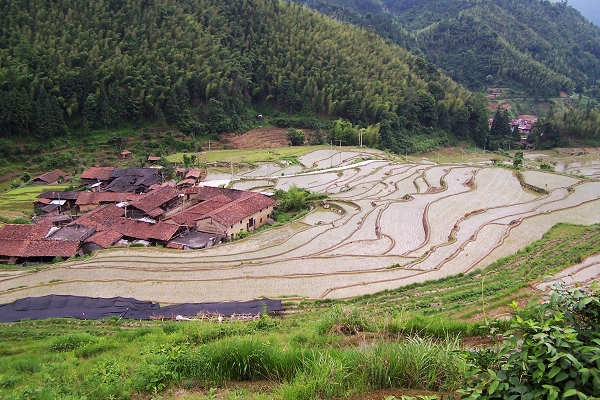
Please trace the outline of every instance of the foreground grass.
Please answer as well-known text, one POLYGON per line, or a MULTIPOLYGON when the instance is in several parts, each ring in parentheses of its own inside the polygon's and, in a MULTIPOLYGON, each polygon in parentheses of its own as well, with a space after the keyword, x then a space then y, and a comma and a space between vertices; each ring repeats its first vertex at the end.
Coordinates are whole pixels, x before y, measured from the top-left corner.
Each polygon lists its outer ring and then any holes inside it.
MULTIPOLYGON (((398 388, 437 393, 454 393, 464 383, 467 366, 457 351, 471 343, 469 336, 486 335, 482 320, 492 320, 514 299, 526 301, 541 296, 531 287, 539 280, 600 251, 600 225, 587 227, 559 224, 546 234, 544 238, 512 256, 496 262, 484 270, 362 297, 348 301, 288 302, 287 306, 292 312, 281 318, 265 316, 253 322, 140 322, 112 319, 101 321, 58 320, 28 321, 2 325, 0 331, 0 398, 10 399, 33 398, 40 399, 181 398, 181 392, 201 394, 191 398, 212 398, 216 391, 231 399, 320 399, 356 397, 377 390, 398 388), (244 382, 250 383, 246 388, 226 391, 232 386, 244 382)), ((508 327, 506 321, 498 321, 500 329, 508 327)))
POLYGON ((375 339, 362 338, 354 346, 344 342, 345 337, 334 332, 322 331, 320 322, 299 325, 291 318, 282 320, 268 317, 249 323, 217 323, 195 322, 183 324, 152 322, 137 324, 117 320, 99 321, 36 321, 5 325, 1 331, 0 396, 7 399, 34 398, 80 398, 84 396, 88 399, 129 398, 136 393, 169 393, 175 386, 202 389, 221 387, 229 382, 267 381, 272 384, 267 398, 293 399, 340 398, 380 388, 407 387, 431 391, 454 391, 460 386, 466 369, 465 362, 452 353, 460 347, 455 339, 440 344, 428 339, 389 337, 383 332, 375 339))

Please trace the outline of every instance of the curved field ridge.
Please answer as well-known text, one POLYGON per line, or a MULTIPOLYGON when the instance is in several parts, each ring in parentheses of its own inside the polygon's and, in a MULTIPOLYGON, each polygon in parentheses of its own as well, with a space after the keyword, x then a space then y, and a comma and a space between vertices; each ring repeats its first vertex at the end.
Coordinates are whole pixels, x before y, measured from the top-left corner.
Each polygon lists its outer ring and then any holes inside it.
MULTIPOLYGON (((525 171, 523 177, 527 184, 544 188, 543 195, 524 189, 513 171, 509 169, 463 165, 402 164, 379 160, 356 162, 364 153, 326 149, 303 156, 300 161, 309 167, 325 167, 332 163, 335 169, 275 177, 264 168, 247 175, 250 179, 238 183, 238 187, 284 189, 295 185, 330 194, 328 210, 318 206, 301 220, 256 234, 245 239, 199 251, 130 248, 105 250, 86 260, 75 260, 33 273, 4 273, 0 275, 0 302, 5 303, 19 298, 53 293, 104 297, 125 296, 165 303, 240 300, 259 297, 345 298, 444 277, 483 267, 538 240, 551 227, 560 221, 588 225, 600 223, 600 182, 536 171, 525 171)), ((572 273, 588 280, 600 275, 597 259, 591 259, 572 273)))

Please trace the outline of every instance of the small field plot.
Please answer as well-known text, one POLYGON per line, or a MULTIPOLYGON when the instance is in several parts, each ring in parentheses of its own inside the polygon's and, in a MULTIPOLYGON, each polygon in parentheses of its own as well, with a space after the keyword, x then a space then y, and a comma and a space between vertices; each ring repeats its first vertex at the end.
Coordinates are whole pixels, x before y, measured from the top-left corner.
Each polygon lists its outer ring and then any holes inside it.
POLYGON ((349 241, 344 242, 344 244, 326 252, 324 255, 336 257, 352 255, 357 256, 378 256, 386 253, 394 246, 394 242, 388 236, 382 236, 380 239, 349 241))
POLYGON ((536 187, 541 188, 547 190, 553 190, 559 188, 564 188, 569 187, 575 184, 581 180, 575 178, 563 175, 550 173, 539 171, 533 171, 529 170, 522 173, 524 178, 525 182, 536 187))
POLYGON ((444 176, 448 173, 450 169, 446 166, 437 166, 428 169, 424 171, 424 177, 427 182, 431 188, 434 188, 438 190, 442 190, 442 185, 441 181, 444 176))
POLYGON ((426 202, 417 202, 411 201, 402 203, 392 203, 383 210, 380 221, 382 234, 388 235, 394 239, 395 245, 393 249, 389 254, 400 255, 418 248, 426 239, 425 230, 423 223, 424 211, 426 206, 426 202))
POLYGON ((316 187, 324 186, 332 183, 338 179, 339 177, 337 173, 329 172, 322 172, 324 173, 312 174, 305 174, 293 176, 289 176, 279 178, 278 182, 274 189, 280 189, 287 190, 294 185, 304 188, 310 189, 316 187))
MULTIPOLYGON (((299 159, 297 160, 307 168, 315 168, 319 162, 321 162, 325 160, 329 161, 337 152, 337 150, 329 149, 324 149, 320 150, 314 151, 297 158, 299 159)), ((329 166, 333 166, 333 161, 331 160, 329 166)))
POLYGON ((325 209, 319 206, 316 210, 314 210, 305 216, 301 221, 308 225, 311 225, 329 224, 342 218, 341 215, 329 209, 325 209))
POLYGON ((274 182, 267 180, 244 180, 240 181, 233 182, 232 188, 234 189, 250 191, 256 188, 261 188, 270 187, 274 186, 274 182))
POLYGON ((274 163, 266 163, 260 165, 256 168, 252 170, 238 175, 242 175, 246 177, 261 177, 274 175, 278 175, 283 168, 283 167, 278 164, 274 163))
POLYGON ((43 185, 39 186, 28 186, 15 189, 1 194, 0 197, 0 212, 21 212, 29 214, 33 211, 33 202, 40 193, 47 191, 59 191, 63 190, 68 186, 62 185, 43 185))
POLYGON ((510 227, 506 225, 494 224, 488 224, 480 229, 475 240, 469 241, 465 244, 453 255, 438 266, 448 275, 452 275, 467 271, 480 260, 486 256, 495 248, 501 245, 502 240, 507 233, 510 227))

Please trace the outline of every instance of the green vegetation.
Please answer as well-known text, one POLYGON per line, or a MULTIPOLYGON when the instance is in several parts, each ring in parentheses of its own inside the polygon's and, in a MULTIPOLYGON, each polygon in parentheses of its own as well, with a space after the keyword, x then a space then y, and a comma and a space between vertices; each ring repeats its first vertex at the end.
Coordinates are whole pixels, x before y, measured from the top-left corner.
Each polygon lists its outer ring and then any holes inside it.
POLYGON ((597 355, 598 325, 598 298, 558 292, 550 303, 520 311, 512 321, 496 322, 495 330, 507 330, 512 322, 514 335, 509 341, 522 339, 530 357, 522 364, 522 351, 516 352, 507 344, 500 348, 463 353, 469 357, 460 357, 461 342, 456 338, 489 333, 480 320, 493 321, 495 317, 509 312, 511 302, 535 299, 529 288, 532 283, 600 251, 600 226, 587 227, 558 224, 539 241, 483 270, 391 290, 346 301, 287 302, 286 307, 292 311, 281 318, 265 315, 251 322, 210 322, 130 321, 113 318, 102 321, 59 320, 25 321, 3 325, 0 334, 0 397, 8 399, 33 398, 86 398, 90 399, 156 397, 175 398, 183 393, 202 393, 227 395, 227 388, 246 381, 245 390, 229 392, 227 398, 266 399, 305 399, 359 396, 377 389, 398 388, 454 394, 462 385, 467 393, 500 396, 512 389, 533 392, 540 389, 530 378, 537 379, 542 364, 547 393, 573 394, 571 379, 579 392, 597 396, 586 387, 597 388, 597 371, 591 363, 597 355), (558 358, 536 353, 547 344, 560 349, 558 358), (515 389, 513 374, 520 376, 523 385, 515 389), (553 366, 564 364, 565 380, 553 366))
MULTIPOLYGON (((398 151, 411 148, 411 142, 422 143, 418 137, 427 137, 427 146, 438 146, 450 143, 457 137, 477 136, 477 124, 470 124, 488 110, 469 107, 471 94, 439 72, 432 64, 355 27, 344 25, 294 4, 268 0, 243 1, 201 0, 173 3, 126 0, 84 3, 76 7, 66 0, 55 2, 23 1, 13 1, 0 11, 0 20, 5 27, 0 36, 0 127, 4 141, 1 147, 4 158, 35 153, 34 149, 9 145, 28 137, 44 143, 87 135, 88 131, 126 128, 145 121, 175 127, 186 139, 185 150, 192 151, 195 140, 227 131, 243 131, 258 124, 253 110, 266 104, 275 107, 273 118, 280 117, 282 112, 300 117, 307 121, 342 117, 362 126, 379 125, 378 147, 398 151)), ((61 154, 45 162, 76 166, 73 155, 61 154)), ((121 148, 126 141, 117 133, 110 142, 121 148)), ((172 144, 158 142, 155 150, 160 155, 162 147, 170 148, 172 144)))
POLYGON ((36 198, 36 196, 45 191, 51 191, 53 190, 58 191, 63 190, 67 187, 64 185, 44 185, 42 186, 27 186, 14 189, 0 195, 0 213, 20 212, 28 215, 32 213, 33 209, 33 202, 36 198))
POLYGON ((422 55, 429 61, 442 68, 449 76, 473 90, 481 90, 490 86, 512 88, 523 97, 534 97, 537 101, 559 96, 559 91, 582 93, 590 89, 590 94, 600 100, 597 83, 600 78, 600 30, 586 20, 574 9, 567 6, 567 2, 554 2, 535 0, 486 0, 482 1, 454 0, 385 0, 381 1, 327 0, 297 0, 300 2, 338 19, 364 27, 391 41, 422 55))
POLYGON ((470 354, 473 360, 472 376, 468 381, 468 388, 465 393, 470 394, 469 399, 500 399, 515 398, 530 399, 545 398, 553 400, 560 398, 597 399, 600 395, 600 369, 598 361, 600 357, 600 299, 579 289, 566 289, 556 286, 549 302, 541 304, 530 304, 523 309, 514 304, 517 313, 512 319, 511 329, 502 335, 502 343, 495 348, 470 354))

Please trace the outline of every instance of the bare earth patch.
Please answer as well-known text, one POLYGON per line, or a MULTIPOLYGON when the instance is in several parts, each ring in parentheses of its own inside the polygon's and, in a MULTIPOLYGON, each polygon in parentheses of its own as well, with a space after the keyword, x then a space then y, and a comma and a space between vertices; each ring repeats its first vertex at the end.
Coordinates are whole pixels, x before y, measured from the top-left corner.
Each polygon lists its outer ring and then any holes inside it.
POLYGON ((252 130, 242 134, 230 133, 220 135, 222 143, 220 144, 224 147, 228 146, 228 148, 245 150, 248 149, 256 149, 275 148, 288 146, 289 142, 286 137, 286 128, 266 127, 252 130))

